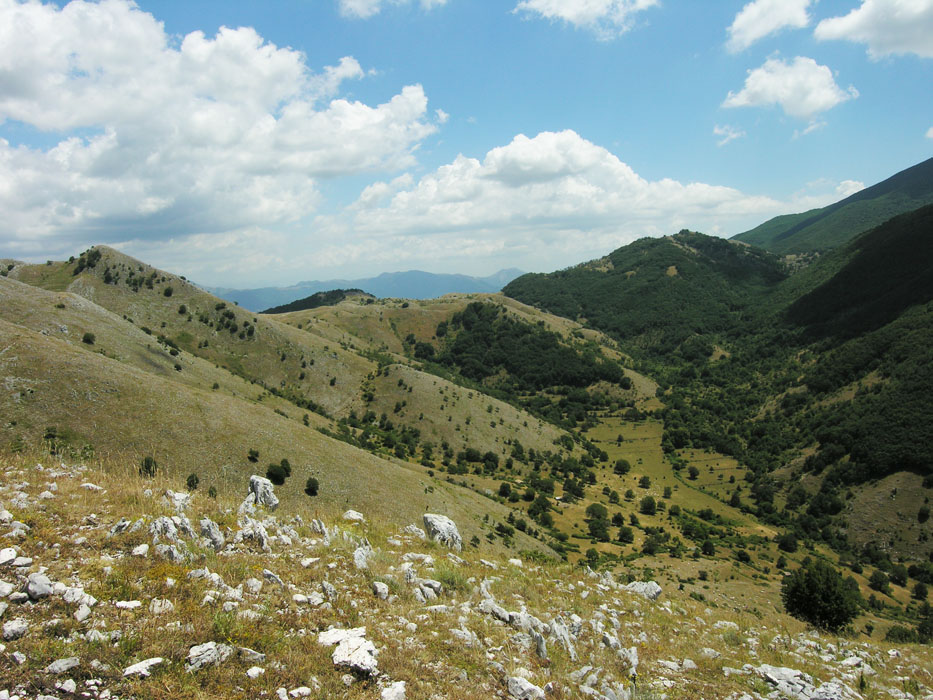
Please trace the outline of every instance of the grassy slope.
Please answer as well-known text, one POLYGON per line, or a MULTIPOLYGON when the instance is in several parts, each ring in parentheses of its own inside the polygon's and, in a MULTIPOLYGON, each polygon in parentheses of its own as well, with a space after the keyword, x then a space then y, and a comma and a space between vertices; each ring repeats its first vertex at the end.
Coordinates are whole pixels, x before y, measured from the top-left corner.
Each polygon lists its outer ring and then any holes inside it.
MULTIPOLYGON (((188 386, 172 378, 162 378, 73 343, 0 320, 0 368, 5 378, 0 409, 6 420, 1 430, 4 451, 19 436, 32 443, 41 438, 48 426, 55 426, 76 449, 90 443, 98 455, 132 462, 149 453, 176 479, 197 472, 205 489, 213 484, 221 493, 240 487, 250 473, 263 472, 268 462, 288 458, 295 472, 280 492, 286 501, 296 502, 308 499, 302 492, 306 477, 316 475, 321 483, 320 502, 333 508, 356 508, 400 524, 419 521, 423 511, 445 512, 460 520, 465 535, 479 534, 479 519, 487 513, 504 518, 504 509, 475 493, 426 476, 421 469, 377 457, 325 436, 301 423, 299 410, 287 408, 288 418, 274 412, 270 406, 220 392, 188 386), (262 457, 257 465, 246 461, 248 449, 258 449, 262 457)), ((523 538, 523 547, 540 548, 533 540, 523 538)))
POLYGON ((776 217, 749 231, 736 235, 735 239, 758 246, 779 254, 798 253, 829 250, 840 246, 866 231, 897 215, 933 203, 933 158, 900 172, 888 179, 827 207, 797 214, 776 217))

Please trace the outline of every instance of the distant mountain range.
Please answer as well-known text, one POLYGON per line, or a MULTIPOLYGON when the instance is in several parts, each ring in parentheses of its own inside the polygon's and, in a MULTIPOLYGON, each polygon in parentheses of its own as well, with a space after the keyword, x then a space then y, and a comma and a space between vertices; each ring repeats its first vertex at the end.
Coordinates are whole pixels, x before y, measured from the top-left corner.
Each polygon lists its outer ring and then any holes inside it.
POLYGON ((475 277, 458 274, 437 274, 416 270, 381 274, 377 277, 351 280, 304 281, 288 287, 271 287, 252 289, 239 289, 212 287, 204 288, 209 292, 228 301, 234 302, 246 309, 257 312, 269 308, 285 305, 318 292, 339 289, 358 289, 380 298, 426 299, 439 297, 451 293, 494 293, 499 291, 507 284, 523 274, 520 269, 505 269, 486 277, 475 277))
POLYGON ((764 248, 779 255, 801 253, 824 252, 838 247, 895 216, 933 203, 933 158, 904 170, 877 184, 862 190, 840 201, 826 207, 796 214, 778 216, 746 232, 736 235, 735 239, 764 248))

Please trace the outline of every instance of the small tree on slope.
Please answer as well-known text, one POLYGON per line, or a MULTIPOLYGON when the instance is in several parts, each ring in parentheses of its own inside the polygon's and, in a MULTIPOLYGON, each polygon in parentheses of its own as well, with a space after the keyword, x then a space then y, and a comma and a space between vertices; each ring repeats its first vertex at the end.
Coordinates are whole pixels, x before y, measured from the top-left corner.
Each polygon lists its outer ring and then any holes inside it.
POLYGON ((821 629, 837 631, 849 624, 859 612, 858 593, 846 584, 839 572, 828 563, 818 560, 808 560, 782 582, 782 600, 788 613, 821 629))

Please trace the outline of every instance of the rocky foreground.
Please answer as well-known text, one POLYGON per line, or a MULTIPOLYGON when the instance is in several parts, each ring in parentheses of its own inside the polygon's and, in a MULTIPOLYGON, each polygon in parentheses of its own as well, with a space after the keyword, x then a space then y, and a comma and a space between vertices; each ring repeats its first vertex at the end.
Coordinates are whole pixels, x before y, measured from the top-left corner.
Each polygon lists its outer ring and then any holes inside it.
POLYGON ((496 558, 463 545, 455 523, 435 513, 396 532, 352 510, 326 518, 314 512, 282 513, 270 482, 258 476, 243 485, 245 500, 235 505, 172 489, 170 484, 72 466, 0 461, 0 698, 275 698, 330 697, 399 699, 406 698, 692 698, 846 700, 877 698, 933 698, 933 655, 927 647, 892 647, 821 635, 780 614, 761 617, 709 606, 650 581, 630 581, 556 564, 496 558))

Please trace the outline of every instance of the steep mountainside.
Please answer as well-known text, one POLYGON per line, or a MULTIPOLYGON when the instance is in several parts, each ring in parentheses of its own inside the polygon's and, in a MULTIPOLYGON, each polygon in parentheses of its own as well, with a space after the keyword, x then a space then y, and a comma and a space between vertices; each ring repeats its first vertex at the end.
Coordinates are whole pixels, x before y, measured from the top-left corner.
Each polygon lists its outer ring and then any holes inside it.
MULTIPOLYGON (((605 309, 585 316, 589 325, 612 335, 638 362, 638 368, 659 380, 664 390, 664 450, 674 469, 686 468, 699 449, 731 456, 749 469, 750 497, 761 520, 791 528, 801 539, 822 540, 843 551, 855 552, 872 541, 864 520, 872 517, 886 536, 886 547, 907 557, 925 558, 933 549, 922 512, 924 501, 899 495, 881 509, 889 515, 878 523, 879 507, 863 508, 875 479, 890 480, 892 492, 904 473, 933 477, 930 427, 933 423, 933 360, 929 349, 933 344, 933 223, 930 206, 894 218, 789 278, 779 274, 776 264, 761 275, 761 264, 774 258, 752 257, 738 260, 753 267, 746 274, 714 275, 712 261, 704 261, 703 274, 681 274, 685 253, 670 243, 637 242, 597 261, 549 275, 525 276, 505 288, 509 295, 575 316, 603 304, 605 309), (646 248, 653 252, 654 283, 634 288, 642 267, 629 276, 612 274, 619 268, 611 262, 646 256, 646 248), (682 285, 679 289, 657 271, 674 267, 682 285)), ((743 502, 738 488, 733 502, 743 502)))
POLYGON ((736 235, 734 239, 758 246, 781 255, 802 253, 825 252, 842 245, 864 232, 899 214, 933 203, 933 158, 902 171, 880 183, 862 190, 832 205, 798 214, 778 216, 749 231, 736 235))
POLYGON ((503 293, 518 300, 569 318, 576 319, 617 339, 633 351, 668 353, 694 335, 729 331, 742 321, 748 308, 786 276, 781 264, 774 256, 746 245, 683 230, 676 235, 658 239, 643 239, 615 251, 604 258, 553 273, 524 275, 505 287, 503 293))

